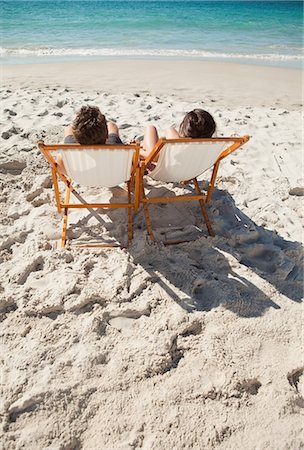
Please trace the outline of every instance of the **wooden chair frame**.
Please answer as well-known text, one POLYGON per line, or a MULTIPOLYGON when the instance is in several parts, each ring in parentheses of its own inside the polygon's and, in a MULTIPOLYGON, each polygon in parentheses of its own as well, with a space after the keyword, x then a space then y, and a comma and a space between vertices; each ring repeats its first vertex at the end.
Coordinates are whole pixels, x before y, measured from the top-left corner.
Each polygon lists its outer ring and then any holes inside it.
MULTIPOLYGON (((65 247, 68 223, 68 217, 69 209, 82 208, 87 208, 92 214, 96 213, 93 208, 126 208, 128 211, 128 245, 132 242, 133 232, 132 210, 136 213, 138 209, 140 197, 139 158, 140 144, 120 145, 94 145, 64 144, 46 144, 42 141, 38 141, 38 147, 51 166, 52 175, 57 209, 58 213, 64 212, 61 242, 61 247, 65 247), (53 157, 52 152, 63 151, 66 149, 70 150, 89 149, 93 149, 97 151, 116 149, 122 149, 128 151, 135 150, 133 157, 131 176, 127 181, 128 203, 70 203, 70 196, 72 192, 78 198, 82 199, 73 186, 70 178, 59 170, 59 166, 55 158, 53 157), (59 179, 66 185, 65 200, 61 201, 59 186, 59 179), (132 202, 132 193, 134 191, 134 199, 132 202)), ((115 244, 89 244, 85 245, 79 245, 79 247, 115 247, 120 246, 115 244)))
MULTIPOLYGON (((210 220, 205 205, 210 203, 220 163, 223 159, 236 150, 250 139, 248 135, 245 135, 242 137, 231 137, 195 139, 189 138, 167 139, 163 138, 159 139, 151 153, 145 160, 141 161, 140 174, 140 184, 141 202, 143 206, 148 234, 151 240, 155 242, 148 206, 149 203, 163 203, 170 202, 191 201, 195 200, 199 201, 201 211, 206 224, 209 235, 214 237, 214 234, 210 220), (145 193, 144 182, 144 177, 145 173, 148 168, 150 163, 153 162, 167 143, 171 144, 178 143, 187 143, 190 142, 225 142, 234 143, 221 152, 214 164, 206 196, 201 191, 198 181, 196 177, 190 180, 185 181, 181 180, 181 183, 186 184, 193 182, 195 190, 195 194, 180 195, 175 197, 166 197, 148 198, 145 193)), ((171 240, 162 242, 166 245, 175 244, 186 242, 189 240, 171 240)))

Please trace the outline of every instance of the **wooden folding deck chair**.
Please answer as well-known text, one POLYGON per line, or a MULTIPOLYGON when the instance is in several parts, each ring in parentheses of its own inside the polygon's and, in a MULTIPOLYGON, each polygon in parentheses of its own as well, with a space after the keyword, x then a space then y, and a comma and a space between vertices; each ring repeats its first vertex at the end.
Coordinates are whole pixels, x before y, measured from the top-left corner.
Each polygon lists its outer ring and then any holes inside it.
MULTIPOLYGON (((96 212, 93 208, 127 208, 128 212, 128 245, 131 242, 133 233, 132 228, 132 209, 136 214, 139 204, 139 199, 140 195, 139 186, 139 144, 125 145, 93 145, 93 146, 74 144, 62 144, 46 145, 43 141, 39 141, 37 145, 51 166, 53 182, 58 213, 64 212, 61 243, 61 247, 65 247, 66 239, 69 209, 78 208, 87 208, 92 214, 96 216, 96 212), (127 203, 86 203, 75 189, 72 183, 78 183, 82 186, 91 187, 114 187, 125 182, 127 183, 128 199, 127 203), (61 154, 67 174, 66 176, 60 170, 54 154, 61 154), (59 179, 66 185, 65 200, 61 200, 59 188, 59 179), (71 192, 81 203, 71 203, 70 198, 71 192), (133 200, 132 197, 132 191, 134 191, 133 200)), ((80 245, 80 247, 112 247, 118 245, 105 243, 107 244, 94 244, 80 245)))
MULTIPOLYGON (((214 236, 212 228, 205 205, 206 203, 210 202, 215 183, 220 161, 244 144, 250 139, 248 135, 238 138, 219 138, 197 139, 188 138, 172 139, 159 139, 149 156, 141 163, 140 178, 141 201, 143 205, 145 216, 148 234, 151 240, 155 240, 152 228, 148 207, 149 203, 160 203, 198 200, 200 205, 201 211, 205 221, 209 235, 214 236), (173 197, 154 197, 148 198, 145 193, 144 182, 144 175, 151 163, 158 154, 158 160, 154 169, 148 173, 148 176, 155 180, 166 182, 177 182, 188 183, 193 182, 195 190, 195 194, 180 195, 173 197), (213 169, 206 196, 201 191, 197 177, 213 166, 213 169)), ((174 240, 162 242, 167 245, 185 242, 188 240, 174 240)))

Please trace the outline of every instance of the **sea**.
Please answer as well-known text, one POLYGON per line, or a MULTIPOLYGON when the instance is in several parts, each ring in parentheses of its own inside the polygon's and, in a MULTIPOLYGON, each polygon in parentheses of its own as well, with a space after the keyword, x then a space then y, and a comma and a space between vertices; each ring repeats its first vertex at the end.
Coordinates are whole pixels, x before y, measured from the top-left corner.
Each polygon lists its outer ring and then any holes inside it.
POLYGON ((303 1, 225 1, 173 0, 169 1, 137 0, 133 1, 99 0, 6 0, 0 2, 0 59, 2 64, 14 64, 93 59, 144 59, 148 58, 165 59, 194 59, 294 67, 301 68, 303 64, 303 1))

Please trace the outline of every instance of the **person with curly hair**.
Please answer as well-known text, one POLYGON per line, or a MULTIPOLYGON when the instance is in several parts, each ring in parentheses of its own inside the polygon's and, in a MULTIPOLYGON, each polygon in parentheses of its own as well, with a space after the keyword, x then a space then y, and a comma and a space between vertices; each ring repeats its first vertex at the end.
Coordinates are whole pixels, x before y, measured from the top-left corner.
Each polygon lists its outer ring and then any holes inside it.
MULTIPOLYGON (((208 138, 212 137, 216 130, 216 124, 211 114, 204 110, 200 109, 194 109, 186 114, 179 127, 179 131, 173 128, 168 128, 164 134, 167 139, 190 138, 208 138)), ((153 149, 159 138, 157 130, 154 125, 150 125, 146 128, 143 143, 143 149, 141 152, 142 156, 147 157, 153 149)))
MULTIPOLYGON (((82 145, 101 145, 105 144, 110 145, 124 145, 119 135, 119 130, 116 124, 111 122, 107 122, 105 117, 101 112, 99 108, 95 106, 82 106, 80 110, 77 113, 72 125, 65 127, 64 132, 64 143, 69 144, 78 143, 82 145)), ((61 155, 58 155, 57 160, 58 166, 62 173, 66 174, 66 172, 61 155)))
POLYGON ((78 143, 82 145, 108 144, 109 145, 124 145, 120 138, 118 127, 113 122, 107 122, 105 117, 101 112, 99 108, 94 106, 83 106, 77 113, 72 125, 67 126, 64 131, 64 143, 78 143))

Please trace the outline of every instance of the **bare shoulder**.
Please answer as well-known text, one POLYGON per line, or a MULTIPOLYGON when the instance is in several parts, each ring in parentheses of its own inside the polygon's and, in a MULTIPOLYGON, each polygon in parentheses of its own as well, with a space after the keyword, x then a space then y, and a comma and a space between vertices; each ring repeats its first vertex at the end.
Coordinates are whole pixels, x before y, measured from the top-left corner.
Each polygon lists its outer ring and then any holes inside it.
POLYGON ((73 130, 72 125, 69 125, 65 127, 64 130, 64 135, 65 137, 71 135, 73 135, 73 130))

